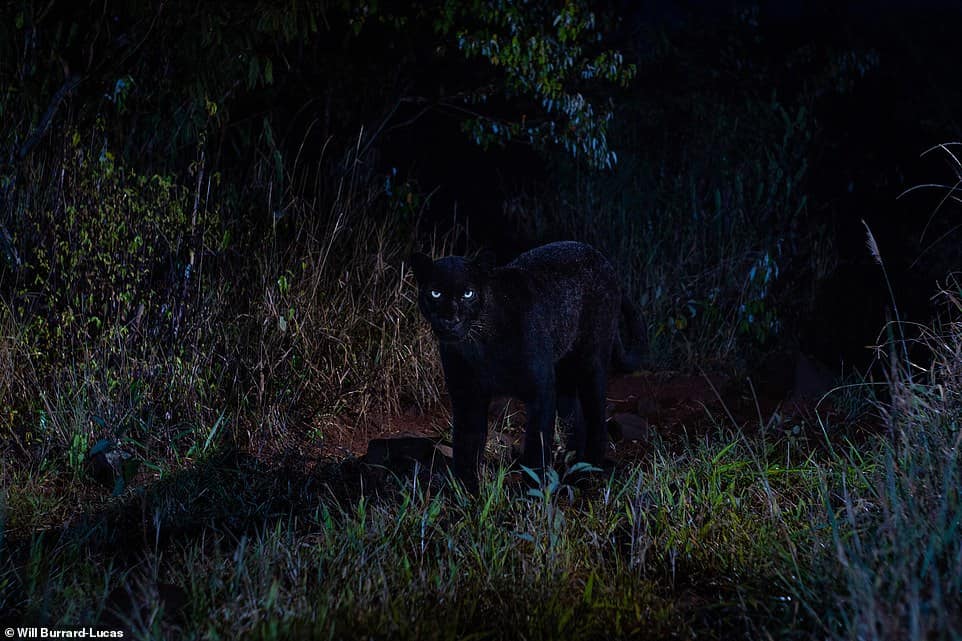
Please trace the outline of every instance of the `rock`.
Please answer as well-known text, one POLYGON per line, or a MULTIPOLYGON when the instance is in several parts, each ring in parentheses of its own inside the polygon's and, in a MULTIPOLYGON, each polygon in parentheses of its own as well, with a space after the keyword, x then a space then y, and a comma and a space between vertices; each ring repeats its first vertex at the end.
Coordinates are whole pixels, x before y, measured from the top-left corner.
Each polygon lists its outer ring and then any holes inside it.
POLYGON ((613 417, 609 417, 606 421, 605 425, 610 438, 614 442, 621 442, 624 438, 621 426, 615 421, 613 417))
POLYGON ((817 400, 832 389, 837 376, 831 369, 818 361, 799 352, 795 362, 794 381, 789 400, 796 402, 806 400, 817 400))
POLYGON ((424 466, 440 463, 445 464, 451 457, 451 448, 440 444, 430 438, 417 436, 400 436, 374 439, 369 442, 367 452, 360 461, 369 465, 385 466, 391 468, 408 467, 416 462, 424 466))
POLYGON ((644 418, 632 413, 618 413, 613 416, 611 421, 617 425, 622 439, 630 441, 636 441, 647 440, 649 437, 649 430, 648 421, 644 418))
POLYGON ((638 399, 635 408, 635 412, 640 416, 646 416, 654 414, 659 410, 655 399, 650 396, 644 396, 638 399))
POLYGON ((87 454, 86 467, 88 475, 102 485, 113 490, 114 496, 122 493, 139 469, 140 461, 131 453, 123 449, 119 442, 102 439, 95 444, 87 454))

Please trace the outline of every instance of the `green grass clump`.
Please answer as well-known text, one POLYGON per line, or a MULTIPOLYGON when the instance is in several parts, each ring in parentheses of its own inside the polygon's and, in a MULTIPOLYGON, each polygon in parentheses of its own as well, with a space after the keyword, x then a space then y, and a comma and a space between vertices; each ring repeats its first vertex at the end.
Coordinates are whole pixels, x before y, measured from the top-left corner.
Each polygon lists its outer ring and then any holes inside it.
MULTIPOLYGON (((962 399, 960 350, 962 346, 962 325, 958 320, 962 305, 962 293, 957 286, 941 292, 949 308, 949 319, 923 329, 920 341, 930 359, 924 365, 904 360, 905 350, 893 344, 886 357, 888 400, 876 403, 887 430, 886 439, 871 453, 876 463, 869 468, 854 464, 855 477, 834 491, 824 493, 832 536, 811 586, 813 594, 824 590, 822 597, 813 597, 813 607, 821 610, 823 624, 836 638, 903 639, 959 638, 962 634, 962 496, 962 468, 960 459, 962 399)), ((852 462, 866 454, 853 451, 845 460, 852 462)))

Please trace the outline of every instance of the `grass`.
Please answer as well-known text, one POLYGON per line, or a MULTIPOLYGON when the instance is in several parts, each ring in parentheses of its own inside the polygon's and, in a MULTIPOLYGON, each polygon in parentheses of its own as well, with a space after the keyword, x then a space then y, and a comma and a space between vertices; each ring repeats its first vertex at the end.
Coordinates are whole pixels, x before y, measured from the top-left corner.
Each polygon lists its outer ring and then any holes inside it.
MULTIPOLYGON (((829 509, 834 557, 819 574, 823 584, 835 581, 843 587, 827 621, 853 638, 960 638, 962 634, 962 538, 958 535, 962 519, 960 445, 959 349, 962 332, 958 314, 962 309, 958 285, 941 293, 950 313, 949 319, 923 330, 920 339, 930 360, 925 365, 904 360, 894 344, 887 354, 887 401, 875 403, 887 431, 870 468, 853 465, 858 474, 843 485, 829 509)), ((852 449, 846 460, 852 463, 863 458, 863 453, 852 449)))
POLYGON ((193 190, 180 189, 170 177, 140 175, 77 145, 76 139, 59 152, 49 151, 28 168, 32 186, 29 200, 17 201, 22 262, 17 269, 5 269, 0 277, 0 430, 21 459, 76 481, 86 475, 86 456, 98 442, 110 441, 160 475, 188 465, 222 445, 276 453, 317 445, 344 423, 362 426, 403 406, 425 407, 439 402, 439 376, 433 341, 419 321, 405 263, 417 214, 382 200, 371 178, 355 170, 319 187, 310 200, 288 192, 283 198, 284 216, 265 227, 254 224, 238 230, 239 212, 221 213, 242 199, 228 189, 220 191, 202 167, 202 153, 193 190))
POLYGON ((111 594, 130 594, 120 615, 138 637, 186 636, 284 638, 295 631, 333 638, 443 638, 475 635, 479 638, 595 638, 600 635, 713 636, 749 631, 769 620, 790 628, 795 615, 784 606, 791 593, 778 573, 783 564, 801 563, 787 551, 807 536, 809 508, 817 504, 817 467, 811 459, 794 468, 769 461, 745 436, 729 432, 676 449, 660 446, 650 464, 630 466, 606 480, 600 475, 590 489, 571 489, 562 478, 555 492, 529 492, 501 468, 492 469, 477 500, 456 492, 441 479, 401 478, 353 498, 329 491, 307 475, 216 462, 145 490, 143 496, 122 498, 80 524, 24 537, 7 548, 5 606, 28 622, 108 621, 113 616, 111 594), (176 585, 186 596, 184 609, 164 613, 155 598, 159 586, 176 585))
MULTIPOLYGON (((252 458, 219 456, 78 515, 70 522, 41 530, 7 529, 0 580, 3 610, 23 621, 53 625, 120 622, 140 638, 288 638, 293 635, 329 638, 625 638, 629 637, 928 638, 959 633, 959 471, 954 433, 933 434, 929 425, 924 446, 898 450, 884 434, 870 437, 858 446, 825 448, 814 437, 787 459, 786 441, 728 427, 676 442, 655 442, 648 460, 619 467, 609 478, 597 473, 589 486, 570 487, 563 476, 553 488, 532 489, 493 462, 478 498, 465 497, 442 479, 419 474, 398 476, 379 486, 349 483, 364 472, 349 462, 320 473, 266 466, 252 458)), ((4 513, 19 511, 12 488, 7 487, 4 513)))

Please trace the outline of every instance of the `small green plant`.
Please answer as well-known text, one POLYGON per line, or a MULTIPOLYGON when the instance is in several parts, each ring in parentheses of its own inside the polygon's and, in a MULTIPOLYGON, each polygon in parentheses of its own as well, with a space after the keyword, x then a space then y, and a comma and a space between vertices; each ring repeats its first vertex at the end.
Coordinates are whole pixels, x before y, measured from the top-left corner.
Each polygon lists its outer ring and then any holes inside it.
POLYGON ((580 462, 569 465, 571 461, 569 457, 562 472, 558 472, 554 467, 549 467, 542 473, 529 467, 522 467, 523 472, 535 485, 527 490, 527 495, 532 499, 531 506, 537 510, 537 516, 533 517, 530 530, 516 533, 519 538, 533 545, 533 552, 539 557, 545 560, 546 567, 553 567, 558 561, 558 548, 562 545, 565 532, 565 517, 562 501, 566 499, 569 504, 574 500, 574 487, 567 481, 585 473, 600 472, 601 469, 584 462, 580 462))
POLYGON ((759 345, 764 345, 773 336, 778 333, 780 325, 778 314, 772 303, 771 289, 779 275, 779 268, 777 262, 767 250, 757 258, 750 268, 737 313, 737 328, 740 333, 748 336, 759 345))
POLYGON ((87 434, 80 432, 76 432, 72 438, 68 452, 68 465, 75 477, 80 477, 84 471, 84 464, 87 459, 87 455, 89 448, 89 438, 87 434))

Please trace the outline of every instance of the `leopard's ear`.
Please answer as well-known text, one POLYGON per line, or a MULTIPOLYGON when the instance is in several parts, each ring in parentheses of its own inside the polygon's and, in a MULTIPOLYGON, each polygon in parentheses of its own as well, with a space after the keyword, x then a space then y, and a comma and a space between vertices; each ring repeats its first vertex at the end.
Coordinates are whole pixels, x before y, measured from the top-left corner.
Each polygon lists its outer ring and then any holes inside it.
POLYGON ((414 252, 410 258, 410 262, 415 278, 419 283, 423 283, 429 278, 434 262, 429 256, 419 252, 414 252))
POLYGON ((490 250, 483 250, 473 259, 472 263, 474 268, 486 274, 490 272, 496 266, 496 255, 494 251, 490 250))

